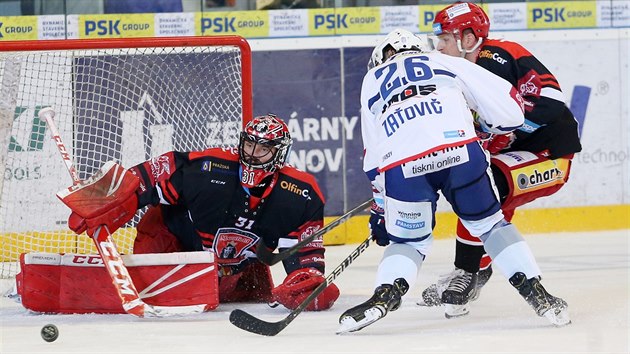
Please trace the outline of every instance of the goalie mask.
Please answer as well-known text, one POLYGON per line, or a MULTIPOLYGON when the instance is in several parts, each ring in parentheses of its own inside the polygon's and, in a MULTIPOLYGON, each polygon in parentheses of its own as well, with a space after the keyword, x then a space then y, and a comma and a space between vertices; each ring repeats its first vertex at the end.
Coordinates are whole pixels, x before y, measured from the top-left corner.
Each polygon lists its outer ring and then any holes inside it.
POLYGON ((241 132, 239 146, 239 159, 242 169, 241 181, 244 186, 250 188, 257 186, 266 178, 285 165, 292 142, 287 125, 279 118, 271 113, 264 116, 256 117, 246 125, 245 129, 241 132))
POLYGON ((381 43, 374 48, 368 66, 368 70, 381 64, 387 60, 391 55, 387 56, 388 51, 392 50, 396 53, 409 50, 413 50, 425 52, 430 51, 430 47, 423 39, 404 29, 396 29, 391 31, 381 43))

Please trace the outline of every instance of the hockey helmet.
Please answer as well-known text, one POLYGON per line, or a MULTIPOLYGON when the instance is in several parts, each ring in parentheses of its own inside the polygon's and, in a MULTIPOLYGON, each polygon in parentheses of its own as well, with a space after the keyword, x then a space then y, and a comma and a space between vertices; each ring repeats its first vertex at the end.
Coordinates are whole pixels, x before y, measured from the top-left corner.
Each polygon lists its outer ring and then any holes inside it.
POLYGON ((480 6, 470 2, 457 2, 439 11, 436 15, 433 24, 433 32, 436 36, 446 33, 450 33, 455 35, 456 39, 460 39, 465 29, 471 29, 477 38, 487 38, 489 33, 490 23, 489 19, 487 15, 480 6))
POLYGON ((242 168, 242 183, 247 187, 254 187, 262 182, 262 180, 284 166, 288 157, 292 142, 287 125, 279 118, 273 114, 266 115, 253 118, 246 126, 240 135, 239 148, 239 158, 242 168))
POLYGON ((385 56, 387 51, 392 49, 397 53, 409 50, 414 50, 428 52, 429 48, 428 43, 418 36, 407 30, 403 29, 395 29, 388 34, 385 39, 374 48, 367 68, 370 69, 381 64, 387 60, 385 56))

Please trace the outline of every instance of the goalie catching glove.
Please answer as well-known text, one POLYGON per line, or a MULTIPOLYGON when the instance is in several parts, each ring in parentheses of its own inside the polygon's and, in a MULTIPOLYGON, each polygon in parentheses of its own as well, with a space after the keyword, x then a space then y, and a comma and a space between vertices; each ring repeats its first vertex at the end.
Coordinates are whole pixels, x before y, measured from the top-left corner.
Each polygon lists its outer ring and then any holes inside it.
POLYGON ((130 172, 114 162, 109 161, 89 179, 72 186, 57 193, 57 197, 72 210, 68 223, 69 228, 79 235, 86 230, 91 237, 99 226, 105 225, 111 234, 134 217, 138 207, 138 201, 136 190, 140 184, 139 179, 130 172))
MULTIPOLYGON (((326 281, 322 273, 314 268, 297 269, 287 276, 282 284, 272 290, 273 301, 276 301, 291 310, 295 309, 310 295, 313 290, 326 281)), ((335 284, 331 284, 306 307, 305 311, 317 311, 329 309, 338 298, 340 293, 338 288, 335 284)))

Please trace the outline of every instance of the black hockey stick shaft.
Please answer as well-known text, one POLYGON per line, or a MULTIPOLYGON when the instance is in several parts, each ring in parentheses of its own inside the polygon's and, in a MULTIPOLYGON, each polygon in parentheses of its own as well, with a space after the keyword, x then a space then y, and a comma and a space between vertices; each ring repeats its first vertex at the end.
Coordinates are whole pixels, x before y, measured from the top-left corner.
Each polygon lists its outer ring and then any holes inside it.
POLYGON ((371 238, 369 237, 364 241, 345 259, 326 277, 326 281, 321 284, 295 309, 285 318, 277 322, 268 322, 255 317, 245 311, 238 309, 233 310, 230 315, 229 319, 232 324, 246 331, 257 334, 268 336, 275 336, 285 328, 321 293, 357 258, 368 248, 371 238))
POLYGON ((334 220, 315 233, 305 238, 290 248, 280 252, 275 253, 266 246, 262 240, 258 242, 256 254, 258 259, 263 263, 269 265, 273 265, 285 259, 299 251, 303 247, 314 240, 320 237, 334 228, 345 222, 357 214, 368 208, 371 204, 373 200, 371 197, 370 199, 362 203, 338 218, 334 220))

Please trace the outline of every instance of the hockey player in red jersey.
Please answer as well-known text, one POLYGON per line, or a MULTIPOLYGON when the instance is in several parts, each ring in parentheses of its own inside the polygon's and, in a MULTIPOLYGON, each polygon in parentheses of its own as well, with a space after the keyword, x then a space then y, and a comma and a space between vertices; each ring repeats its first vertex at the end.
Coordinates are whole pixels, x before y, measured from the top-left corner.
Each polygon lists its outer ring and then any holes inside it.
MULTIPOLYGON (((488 38, 490 24, 489 19, 481 7, 469 2, 457 2, 438 12, 433 23, 433 32, 438 37, 437 50, 448 55, 465 58, 510 82, 518 90, 525 102, 525 123, 510 135, 484 135, 485 146, 491 155, 491 167, 500 198, 505 219, 510 222, 516 208, 538 198, 554 194, 568 181, 573 155, 581 150, 578 132, 578 124, 565 102, 565 98, 554 75, 524 47, 516 43, 488 38)), ((480 290, 492 274, 491 259, 485 252, 481 241, 469 233, 459 220, 457 227, 455 269, 442 277, 423 292, 423 302, 428 305, 446 304, 446 317, 456 317, 468 314, 468 302, 477 298, 480 290)))
MULTIPOLYGON (((120 197, 120 206, 102 213, 80 214, 74 210, 69 219, 69 227, 77 233, 94 232, 93 225, 106 225, 111 232, 128 222, 139 208, 150 206, 137 226, 137 235, 134 245, 134 253, 153 253, 203 251, 214 251, 218 266, 220 302, 277 302, 293 310, 324 280, 324 249, 322 239, 317 239, 283 262, 287 276, 279 286, 274 287, 269 267, 258 261, 255 252, 258 241, 271 249, 283 249, 291 247, 323 226, 324 198, 313 176, 286 164, 292 141, 286 124, 275 115, 269 114, 251 120, 241 134, 238 149, 212 148, 197 152, 169 152, 130 168, 128 174, 138 186, 120 197)), ((307 310, 324 310, 330 308, 339 296, 339 289, 333 283, 308 306, 307 310)))

